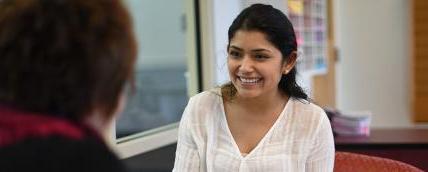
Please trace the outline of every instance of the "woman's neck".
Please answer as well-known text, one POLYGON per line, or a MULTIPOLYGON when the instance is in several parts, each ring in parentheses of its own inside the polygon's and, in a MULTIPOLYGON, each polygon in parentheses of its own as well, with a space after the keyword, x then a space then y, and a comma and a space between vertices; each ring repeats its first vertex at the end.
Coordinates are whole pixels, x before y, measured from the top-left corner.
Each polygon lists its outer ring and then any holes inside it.
POLYGON ((239 106, 245 107, 248 111, 255 112, 251 114, 259 114, 258 112, 262 113, 260 114, 265 114, 265 112, 269 112, 273 110, 282 110, 286 103, 289 99, 289 96, 278 91, 271 94, 268 94, 256 97, 249 98, 245 98, 239 97, 238 93, 237 96, 235 100, 233 100, 234 103, 239 106))

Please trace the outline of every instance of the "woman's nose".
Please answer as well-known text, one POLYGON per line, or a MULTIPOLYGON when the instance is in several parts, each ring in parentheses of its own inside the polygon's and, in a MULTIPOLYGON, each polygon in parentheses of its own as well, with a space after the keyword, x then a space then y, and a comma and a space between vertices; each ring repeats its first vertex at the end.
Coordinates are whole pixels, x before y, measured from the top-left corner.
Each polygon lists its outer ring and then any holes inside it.
POLYGON ((254 63, 252 59, 250 57, 246 56, 241 60, 241 63, 239 69, 240 71, 245 72, 252 72, 254 69, 254 63))

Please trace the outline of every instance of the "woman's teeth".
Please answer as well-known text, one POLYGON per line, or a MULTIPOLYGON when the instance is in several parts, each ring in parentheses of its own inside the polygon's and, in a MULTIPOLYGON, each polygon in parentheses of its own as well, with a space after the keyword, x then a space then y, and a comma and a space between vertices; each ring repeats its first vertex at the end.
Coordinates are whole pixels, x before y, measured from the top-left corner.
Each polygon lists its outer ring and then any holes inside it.
POLYGON ((259 78, 255 78, 249 79, 251 78, 245 78, 239 77, 240 80, 244 83, 256 83, 261 79, 259 78))

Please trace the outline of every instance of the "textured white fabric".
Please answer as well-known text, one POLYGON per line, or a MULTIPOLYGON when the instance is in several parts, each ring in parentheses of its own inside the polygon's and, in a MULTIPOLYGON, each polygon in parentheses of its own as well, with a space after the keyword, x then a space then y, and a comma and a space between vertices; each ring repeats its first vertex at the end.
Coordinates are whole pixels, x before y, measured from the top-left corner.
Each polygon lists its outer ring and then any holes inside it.
POLYGON ((180 122, 178 140, 175 163, 173 172, 286 172, 297 172, 310 171, 329 172, 333 171, 334 161, 334 142, 331 127, 328 119, 324 111, 319 107, 311 103, 296 99, 290 98, 281 114, 271 128, 258 144, 249 154, 244 157, 241 153, 230 132, 227 123, 220 91, 221 90, 217 89, 198 94, 190 99, 180 122))

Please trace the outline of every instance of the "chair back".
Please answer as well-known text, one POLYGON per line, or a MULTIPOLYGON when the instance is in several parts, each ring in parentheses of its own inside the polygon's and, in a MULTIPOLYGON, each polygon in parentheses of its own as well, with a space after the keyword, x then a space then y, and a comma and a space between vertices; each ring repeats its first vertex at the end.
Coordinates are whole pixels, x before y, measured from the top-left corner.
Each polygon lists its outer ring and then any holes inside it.
POLYGON ((395 160, 373 156, 359 154, 355 153, 343 152, 336 152, 335 157, 334 172, 423 172, 422 170, 415 167, 409 164, 395 160))

